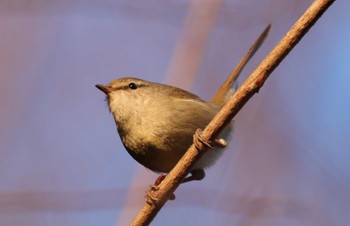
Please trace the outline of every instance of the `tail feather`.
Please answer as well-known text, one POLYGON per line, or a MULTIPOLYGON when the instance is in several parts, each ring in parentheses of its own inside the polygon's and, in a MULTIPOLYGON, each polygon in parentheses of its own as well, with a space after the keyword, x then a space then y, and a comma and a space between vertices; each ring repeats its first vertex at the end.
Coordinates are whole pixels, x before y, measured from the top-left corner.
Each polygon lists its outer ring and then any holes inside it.
POLYGON ((227 98, 231 91, 233 85, 236 81, 241 72, 250 59, 251 59, 256 52, 263 43, 267 36, 271 27, 271 24, 269 24, 260 35, 247 52, 238 64, 231 73, 230 75, 215 94, 211 100, 211 102, 219 105, 223 105, 226 102, 227 98))

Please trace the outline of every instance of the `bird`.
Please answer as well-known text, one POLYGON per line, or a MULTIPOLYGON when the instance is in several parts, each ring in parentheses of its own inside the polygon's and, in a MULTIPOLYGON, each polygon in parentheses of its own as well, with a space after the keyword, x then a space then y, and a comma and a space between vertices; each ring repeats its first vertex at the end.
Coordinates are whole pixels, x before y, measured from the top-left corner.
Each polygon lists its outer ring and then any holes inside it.
MULTIPOLYGON (((220 110, 235 90, 234 86, 240 73, 249 60, 255 53, 264 41, 268 34, 271 24, 269 24, 264 30, 253 44, 239 63, 216 93, 211 100, 207 101, 192 93, 183 89, 169 85, 152 82, 137 78, 131 77, 125 77, 114 80, 106 85, 97 84, 96 87, 106 94, 106 99, 109 109, 113 116, 117 129, 119 135, 124 146, 127 151, 138 163, 155 172, 162 173, 169 173, 193 142, 193 136, 197 129, 204 129, 211 120, 220 110)), ((227 142, 233 129, 233 122, 224 129, 216 143, 217 144, 214 148, 210 148, 198 161, 193 167, 191 171, 192 176, 185 178, 184 182, 203 179, 205 174, 203 170, 213 165, 223 152, 223 147, 227 147, 227 142)))

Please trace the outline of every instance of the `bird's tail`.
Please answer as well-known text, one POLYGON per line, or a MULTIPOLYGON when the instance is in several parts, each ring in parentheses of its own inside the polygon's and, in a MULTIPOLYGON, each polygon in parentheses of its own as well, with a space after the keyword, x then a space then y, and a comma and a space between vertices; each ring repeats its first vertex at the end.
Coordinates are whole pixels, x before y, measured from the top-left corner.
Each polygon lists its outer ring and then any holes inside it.
POLYGON ((228 97, 231 93, 232 91, 232 87, 235 83, 237 79, 244 67, 253 56, 259 48, 263 43, 267 36, 271 27, 271 24, 269 24, 260 35, 249 49, 247 52, 238 64, 234 69, 226 80, 215 94, 211 100, 211 102, 221 106, 225 103, 228 97))

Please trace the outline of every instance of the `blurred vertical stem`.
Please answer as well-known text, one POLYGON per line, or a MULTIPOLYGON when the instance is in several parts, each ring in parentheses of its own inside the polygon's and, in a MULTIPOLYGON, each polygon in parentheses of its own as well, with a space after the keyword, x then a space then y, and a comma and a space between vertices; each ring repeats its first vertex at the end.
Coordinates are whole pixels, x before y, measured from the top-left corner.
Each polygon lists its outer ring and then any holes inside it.
MULTIPOLYGON (((201 136, 206 140, 213 140, 232 119, 252 96, 257 93, 272 72, 313 25, 335 0, 315 0, 312 4, 298 20, 287 33, 246 80, 203 131, 201 136)), ((152 206, 146 202, 144 206, 134 219, 131 225, 149 225, 159 211, 164 205, 169 197, 176 189, 189 172, 191 168, 205 151, 205 146, 202 146, 199 151, 193 144, 178 163, 162 182, 159 186, 159 190, 152 192, 152 195, 157 199, 152 206)))
POLYGON ((221 8, 224 0, 192 0, 186 14, 186 16, 182 30, 177 42, 174 53, 170 62, 166 76, 167 83, 186 89, 190 87, 198 74, 198 69, 202 62, 204 54, 203 53, 207 47, 209 36, 214 28, 221 8))
MULTIPOLYGON (((207 48, 209 37, 214 28, 221 8, 224 1, 222 0, 191 0, 189 2, 184 21, 180 34, 177 40, 174 52, 166 73, 166 77, 167 83, 186 89, 192 86, 198 73, 199 68, 203 60, 203 53, 207 48)), ((138 183, 149 179, 145 174, 143 168, 135 170, 134 176, 130 185, 131 187, 138 183)), ((117 224, 126 225, 130 220, 129 211, 121 211, 117 224)), ((124 207, 126 209, 135 203, 135 197, 130 190, 130 192, 128 192, 124 207)))

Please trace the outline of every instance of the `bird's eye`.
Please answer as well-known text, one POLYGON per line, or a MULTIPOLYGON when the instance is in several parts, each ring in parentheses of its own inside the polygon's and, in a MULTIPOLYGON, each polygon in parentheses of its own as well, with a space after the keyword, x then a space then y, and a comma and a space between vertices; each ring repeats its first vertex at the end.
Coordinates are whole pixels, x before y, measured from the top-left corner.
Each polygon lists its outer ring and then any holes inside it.
POLYGON ((138 88, 136 84, 132 82, 133 83, 131 83, 127 86, 131 89, 137 89, 138 88))

